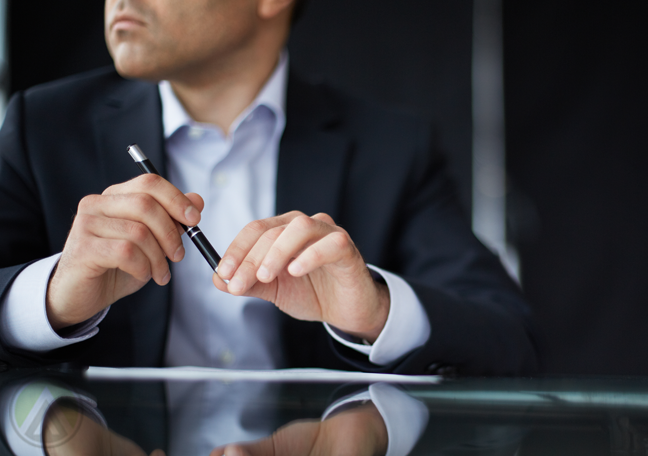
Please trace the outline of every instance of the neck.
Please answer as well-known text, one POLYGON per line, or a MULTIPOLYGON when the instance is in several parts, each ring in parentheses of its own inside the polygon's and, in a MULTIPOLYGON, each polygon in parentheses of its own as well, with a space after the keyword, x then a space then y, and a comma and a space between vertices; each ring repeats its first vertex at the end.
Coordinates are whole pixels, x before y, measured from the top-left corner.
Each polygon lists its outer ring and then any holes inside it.
POLYGON ((261 36, 257 46, 251 46, 247 49, 239 50, 232 55, 221 58, 210 67, 189 70, 169 80, 176 95, 189 115, 197 122, 210 123, 220 127, 227 135, 233 122, 254 100, 275 69, 279 59, 280 50, 285 42, 284 36, 274 42, 261 36))

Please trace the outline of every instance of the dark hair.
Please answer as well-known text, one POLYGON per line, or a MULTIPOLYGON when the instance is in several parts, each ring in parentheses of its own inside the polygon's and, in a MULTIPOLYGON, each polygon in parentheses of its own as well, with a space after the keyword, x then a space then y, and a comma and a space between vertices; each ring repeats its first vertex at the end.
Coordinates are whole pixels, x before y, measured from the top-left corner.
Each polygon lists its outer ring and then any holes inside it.
POLYGON ((303 14, 303 12, 308 1, 309 0, 295 0, 295 4, 293 9, 292 18, 292 25, 294 25, 299 19, 303 14))

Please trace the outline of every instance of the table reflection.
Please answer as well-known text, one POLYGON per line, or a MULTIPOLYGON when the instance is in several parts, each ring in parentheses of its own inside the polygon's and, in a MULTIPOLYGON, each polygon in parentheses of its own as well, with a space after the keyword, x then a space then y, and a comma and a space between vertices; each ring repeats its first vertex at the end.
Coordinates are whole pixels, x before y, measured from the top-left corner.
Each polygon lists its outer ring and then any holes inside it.
POLYGON ((495 455, 499 456, 572 455, 645 455, 648 441, 648 382, 640 379, 600 380, 453 380, 437 386, 356 385, 291 383, 170 381, 166 382, 91 382, 78 375, 17 371, 0 374, 0 455, 206 455, 218 456, 307 455, 495 455))

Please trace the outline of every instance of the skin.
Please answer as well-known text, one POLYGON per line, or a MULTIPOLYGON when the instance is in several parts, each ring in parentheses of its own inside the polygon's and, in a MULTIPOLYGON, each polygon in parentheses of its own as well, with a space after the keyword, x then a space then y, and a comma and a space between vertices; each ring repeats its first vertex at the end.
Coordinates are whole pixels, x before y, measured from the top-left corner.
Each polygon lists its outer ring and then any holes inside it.
MULTIPOLYGON (((387 449, 388 441, 387 429, 379 412, 373 404, 369 403, 353 409, 341 412, 323 421, 313 420, 303 420, 295 421, 283 427, 269 437, 252 442, 230 444, 213 450, 209 456, 299 456, 306 455, 365 456, 384 455, 387 449)), ((145 452, 134 442, 98 424, 77 408, 66 405, 54 404, 48 411, 43 424, 43 440, 49 456, 91 455, 102 456, 120 455, 131 456, 146 456, 145 452), (61 443, 59 435, 62 423, 76 423, 72 430, 69 425, 65 428, 74 432, 72 437, 61 443)), ((152 452, 150 456, 166 456, 162 450, 158 449, 152 452)))
MULTIPOLYGON (((106 41, 118 72, 126 77, 155 81, 168 80, 181 103, 196 121, 215 124, 227 133, 234 119, 252 102, 274 70, 289 33, 293 0, 107 0, 105 6, 106 41)), ((184 258, 178 222, 191 226, 198 224, 204 203, 198 194, 183 194, 163 178, 153 175, 145 175, 107 189, 100 195, 89 195, 82 200, 58 265, 50 281, 47 294, 47 314, 53 328, 57 330, 86 320, 121 298, 137 291, 151 279, 164 286, 171 279, 167 260, 177 262, 184 258)), ((260 297, 276 304, 281 310, 298 319, 326 322, 348 333, 373 342, 384 328, 390 306, 388 289, 373 280, 350 236, 326 214, 309 215, 293 212, 253 222, 242 230, 227 250, 213 282, 219 290, 236 295, 260 297)))
POLYGON ((388 441, 387 430, 380 414, 373 404, 368 404, 336 415, 322 422, 313 420, 304 420, 291 423, 280 429, 270 437, 253 442, 232 444, 214 449, 209 456, 299 456, 306 455, 365 456, 384 455, 387 450, 388 441))
MULTIPOLYGON (((48 456, 148 456, 137 444, 130 440, 113 432, 109 429, 105 428, 87 416, 77 408, 66 405, 54 404, 48 411, 43 424, 43 442, 48 456), (71 438, 60 441, 61 423, 78 423, 77 427, 70 431, 74 433, 71 438)), ((149 456, 166 456, 162 450, 156 449, 149 456)))

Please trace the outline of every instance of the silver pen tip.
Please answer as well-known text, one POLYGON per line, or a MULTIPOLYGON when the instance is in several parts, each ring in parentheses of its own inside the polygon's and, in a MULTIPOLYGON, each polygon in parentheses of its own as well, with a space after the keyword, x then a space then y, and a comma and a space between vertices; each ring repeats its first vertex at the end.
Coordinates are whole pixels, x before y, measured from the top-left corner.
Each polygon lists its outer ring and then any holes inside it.
POLYGON ((137 144, 133 144, 128 146, 127 150, 135 162, 141 162, 145 160, 147 160, 147 158, 141 149, 137 144))

